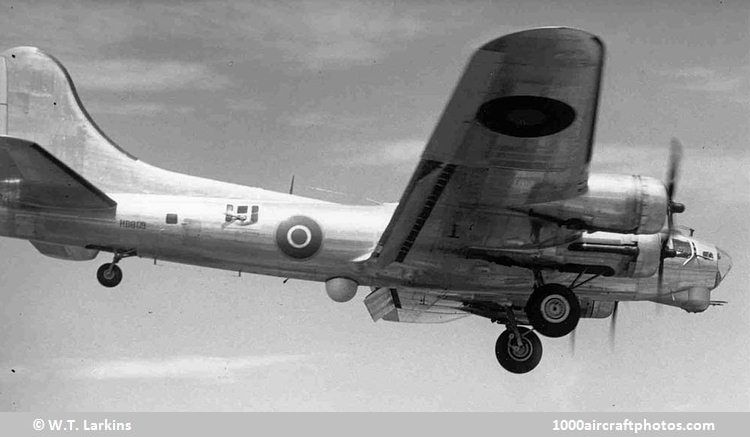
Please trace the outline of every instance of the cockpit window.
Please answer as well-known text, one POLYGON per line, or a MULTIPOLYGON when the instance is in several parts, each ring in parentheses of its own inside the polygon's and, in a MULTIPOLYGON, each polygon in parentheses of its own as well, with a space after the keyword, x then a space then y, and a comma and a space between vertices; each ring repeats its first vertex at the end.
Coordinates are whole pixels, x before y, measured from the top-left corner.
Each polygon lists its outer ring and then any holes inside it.
POLYGON ((692 251, 691 244, 688 242, 676 239, 673 239, 673 245, 676 252, 676 257, 689 258, 692 256, 692 251))

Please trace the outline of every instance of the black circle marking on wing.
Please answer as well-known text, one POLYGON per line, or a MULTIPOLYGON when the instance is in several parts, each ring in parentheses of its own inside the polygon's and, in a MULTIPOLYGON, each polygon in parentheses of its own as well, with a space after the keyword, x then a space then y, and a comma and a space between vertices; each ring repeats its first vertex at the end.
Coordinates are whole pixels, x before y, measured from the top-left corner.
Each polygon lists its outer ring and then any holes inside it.
POLYGON ((321 228, 313 219, 305 216, 293 216, 279 224, 275 236, 276 244, 284 254, 292 258, 300 260, 308 259, 317 253, 320 249, 322 244, 323 236, 321 228))
POLYGON ((492 131, 504 135, 523 138, 529 138, 547 136, 560 132, 572 124, 576 117, 575 110, 569 105, 561 101, 545 97, 521 95, 502 97, 487 101, 481 105, 476 115, 477 121, 492 131))

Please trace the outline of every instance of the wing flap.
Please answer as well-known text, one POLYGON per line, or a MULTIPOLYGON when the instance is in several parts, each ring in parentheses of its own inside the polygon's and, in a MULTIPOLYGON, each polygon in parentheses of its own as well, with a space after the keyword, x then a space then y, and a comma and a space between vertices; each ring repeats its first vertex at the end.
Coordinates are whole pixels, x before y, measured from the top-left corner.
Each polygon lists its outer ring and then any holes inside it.
POLYGON ((15 207, 33 208, 99 215, 114 215, 116 202, 36 143, 14 137, 0 136, 0 196, 3 201, 15 207))
POLYGON ((397 310, 393 297, 394 290, 385 287, 376 289, 365 298, 364 303, 374 322, 381 319, 385 319, 389 314, 397 310))
POLYGON ((445 323, 471 315, 461 309, 461 301, 449 298, 445 295, 438 292, 401 287, 397 289, 393 288, 379 288, 365 298, 365 304, 374 321, 382 319, 387 321, 407 323, 445 323))

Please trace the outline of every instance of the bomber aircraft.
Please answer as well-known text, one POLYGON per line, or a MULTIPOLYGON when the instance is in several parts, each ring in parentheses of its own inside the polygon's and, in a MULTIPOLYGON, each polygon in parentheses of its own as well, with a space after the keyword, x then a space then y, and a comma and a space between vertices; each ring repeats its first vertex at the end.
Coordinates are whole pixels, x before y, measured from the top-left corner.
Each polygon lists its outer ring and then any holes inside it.
POLYGON ((642 176, 589 173, 604 57, 603 43, 591 33, 569 28, 540 28, 513 33, 488 42, 474 53, 444 111, 398 204, 346 205, 186 175, 154 167, 128 154, 101 132, 82 105, 67 70, 55 58, 34 47, 11 48, 0 55, 0 235, 27 240, 45 256, 78 261, 93 260, 101 250, 114 256, 97 270, 97 279, 105 288, 122 282, 121 259, 135 256, 235 271, 322 282, 334 302, 350 301, 361 286, 371 289, 364 302, 373 319, 397 322, 446 322, 474 314, 505 326, 494 347, 500 365, 513 373, 527 373, 539 364, 543 348, 538 336, 561 337, 573 332, 581 318, 615 318, 619 301, 650 301, 700 313, 713 304, 711 293, 727 275, 732 263, 728 253, 675 228, 672 215, 685 209, 673 199, 682 147, 673 139, 666 181, 642 176))

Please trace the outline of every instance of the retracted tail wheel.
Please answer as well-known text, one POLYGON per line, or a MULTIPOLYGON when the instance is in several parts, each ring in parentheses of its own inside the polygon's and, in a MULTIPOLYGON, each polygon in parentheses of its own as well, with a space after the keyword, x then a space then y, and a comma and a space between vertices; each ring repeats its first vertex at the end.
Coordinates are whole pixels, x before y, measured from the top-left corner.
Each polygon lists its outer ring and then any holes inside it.
POLYGON ((98 268, 97 274, 97 278, 101 285, 108 287, 114 287, 118 285, 121 281, 123 276, 122 271, 116 264, 112 263, 105 263, 98 268))
POLYGON ((561 337, 567 335, 575 329, 580 318, 580 304, 577 297, 569 288, 559 284, 545 284, 535 289, 528 300, 525 310, 532 327, 542 335, 550 337, 561 337))
POLYGON ((511 329, 506 330, 498 337, 495 350, 497 359, 501 366, 510 372, 518 374, 526 373, 534 369, 540 362, 542 355, 542 345, 538 336, 532 331, 524 327, 517 327, 521 337, 521 343, 519 346, 514 333, 511 329))

